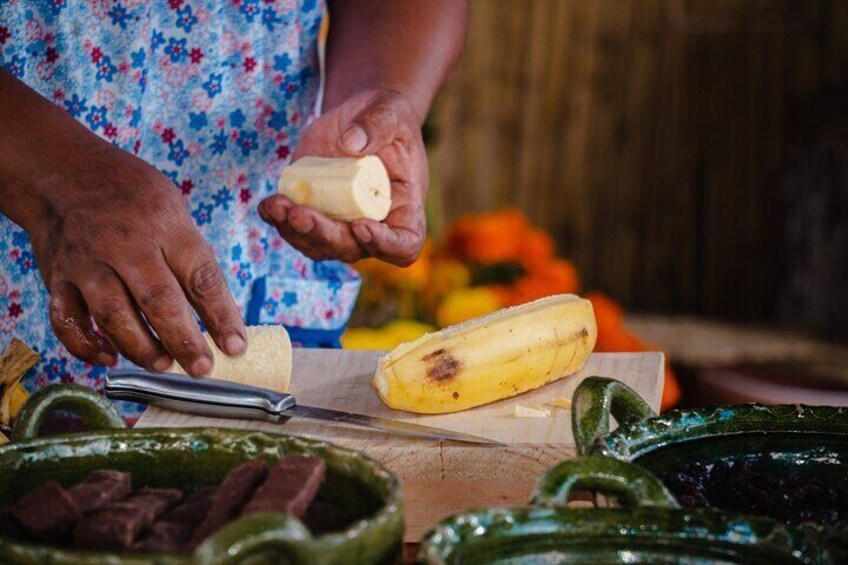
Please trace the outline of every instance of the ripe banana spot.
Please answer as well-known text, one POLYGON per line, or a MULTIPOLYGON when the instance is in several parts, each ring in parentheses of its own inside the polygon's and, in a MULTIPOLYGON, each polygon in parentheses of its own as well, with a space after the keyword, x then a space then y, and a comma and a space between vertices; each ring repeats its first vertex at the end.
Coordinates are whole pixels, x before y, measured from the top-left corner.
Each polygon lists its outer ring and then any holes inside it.
POLYGON ((441 383, 454 379, 462 368, 462 364, 451 353, 444 349, 439 349, 426 355, 422 359, 426 365, 426 376, 429 380, 441 383))

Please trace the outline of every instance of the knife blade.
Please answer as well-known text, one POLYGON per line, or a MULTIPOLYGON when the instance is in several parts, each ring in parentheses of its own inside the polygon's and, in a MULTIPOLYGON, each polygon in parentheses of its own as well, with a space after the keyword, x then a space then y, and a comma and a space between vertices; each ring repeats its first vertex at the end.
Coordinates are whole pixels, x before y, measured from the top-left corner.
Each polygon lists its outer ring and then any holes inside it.
POLYGON ((259 420, 282 423, 293 417, 297 417, 379 430, 399 434, 438 440, 448 440, 466 443, 503 446, 500 442, 477 436, 426 426, 360 414, 300 405, 293 395, 241 384, 206 378, 199 379, 183 375, 164 373, 154 373, 132 369, 116 369, 108 371, 106 378, 105 393, 109 399, 132 401, 192 414, 218 417, 259 420))

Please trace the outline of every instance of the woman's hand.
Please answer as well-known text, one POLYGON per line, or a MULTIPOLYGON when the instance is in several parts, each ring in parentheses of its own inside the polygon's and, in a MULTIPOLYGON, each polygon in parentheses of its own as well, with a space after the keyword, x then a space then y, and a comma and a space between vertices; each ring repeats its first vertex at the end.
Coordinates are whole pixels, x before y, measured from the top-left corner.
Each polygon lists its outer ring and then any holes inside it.
POLYGON ((162 371, 175 359, 192 375, 203 376, 212 368, 212 354, 191 311, 194 306, 219 348, 230 354, 240 354, 246 346, 243 322, 212 251, 193 224, 177 190, 167 178, 141 160, 98 141, 79 148, 78 166, 72 175, 58 177, 42 193, 40 219, 27 226, 41 273, 51 295, 50 318, 55 334, 72 354, 87 361, 108 365, 115 361, 114 347, 133 362, 148 369, 162 371), (92 326, 92 318, 109 341, 103 339, 92 326))
POLYGON ((193 305, 220 349, 231 355, 242 353, 246 347, 244 324, 214 256, 193 223, 174 185, 151 166, 95 136, 66 113, 0 70, 0 181, 0 211, 28 232, 43 279, 51 295, 49 308, 51 323, 58 338, 73 355, 90 362, 108 365, 116 361, 116 350, 140 366, 154 370, 165 370, 175 358, 191 375, 201 376, 212 368, 212 354, 190 309, 193 305), (92 318, 105 337, 95 330, 92 318))
POLYGON ((421 136, 420 119, 411 104, 399 93, 389 90, 372 90, 355 95, 319 117, 304 132, 293 155, 293 160, 309 155, 327 157, 355 157, 376 154, 386 166, 392 185, 392 209, 383 223, 364 218, 351 223, 332 220, 309 207, 297 205, 282 195, 271 196, 260 203, 259 212, 263 219, 274 226, 290 244, 314 260, 337 259, 350 262, 371 256, 402 266, 410 265, 417 257, 426 237, 424 202, 428 185, 427 158, 421 136))

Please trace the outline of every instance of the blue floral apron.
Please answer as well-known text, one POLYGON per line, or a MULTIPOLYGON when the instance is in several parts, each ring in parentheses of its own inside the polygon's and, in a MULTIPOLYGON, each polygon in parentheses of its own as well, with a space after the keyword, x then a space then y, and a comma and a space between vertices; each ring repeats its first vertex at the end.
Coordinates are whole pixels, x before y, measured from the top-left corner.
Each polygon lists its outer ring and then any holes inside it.
MULTIPOLYGON (((317 37, 324 9, 323 1, 309 0, 0 0, 0 65, 103 138, 156 166, 177 185, 195 222, 216 255, 248 324, 283 324, 291 331, 293 341, 309 346, 336 347, 359 290, 360 278, 350 267, 334 261, 312 262, 292 248, 258 217, 256 204, 276 190, 276 181, 302 131, 313 115, 319 84, 317 37)), ((0 214, 0 348, 16 335, 38 350, 44 360, 29 373, 23 384, 31 390, 56 382, 76 382, 101 390, 105 369, 75 360, 60 344, 49 327, 47 292, 40 278, 26 232, 0 214)), ((121 404, 128 419, 138 415, 138 405, 121 404)))

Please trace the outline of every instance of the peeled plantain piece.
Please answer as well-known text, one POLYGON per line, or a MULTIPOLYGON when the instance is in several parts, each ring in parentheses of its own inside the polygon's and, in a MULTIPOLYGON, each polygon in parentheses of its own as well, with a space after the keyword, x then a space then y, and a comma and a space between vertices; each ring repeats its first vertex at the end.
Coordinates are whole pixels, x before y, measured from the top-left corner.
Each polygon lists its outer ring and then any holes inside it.
POLYGON ((390 408, 419 413, 449 413, 467 409, 515 396, 575 373, 583 367, 594 347, 597 335, 597 327, 591 302, 574 295, 555 295, 516 307, 504 309, 402 344, 380 359, 372 383, 381 400, 390 408))
POLYGON ((391 185, 388 173, 379 157, 372 155, 359 158, 337 158, 303 157, 284 169, 279 180, 279 192, 298 204, 309 206, 330 218, 347 222, 365 218, 381 221, 387 217, 391 207, 391 185))

